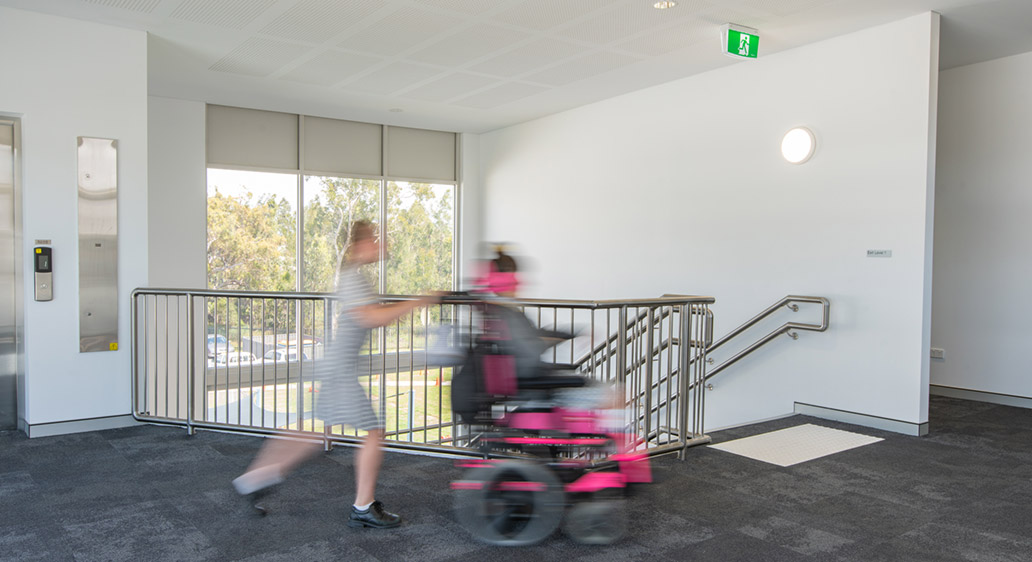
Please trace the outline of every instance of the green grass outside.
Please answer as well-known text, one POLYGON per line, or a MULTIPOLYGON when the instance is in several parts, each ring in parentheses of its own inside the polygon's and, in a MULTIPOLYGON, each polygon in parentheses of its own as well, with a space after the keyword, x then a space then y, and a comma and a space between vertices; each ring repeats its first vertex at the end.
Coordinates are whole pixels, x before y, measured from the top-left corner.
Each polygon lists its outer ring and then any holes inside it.
MULTIPOLYGON (((424 443, 449 439, 452 435, 452 427, 421 429, 410 432, 406 430, 451 423, 452 419, 451 400, 451 386, 452 368, 387 374, 382 384, 380 375, 363 377, 360 381, 386 425, 388 439, 407 442, 424 443), (380 401, 381 390, 384 390, 385 402, 380 401), (412 414, 411 427, 409 423, 410 408, 412 414), (379 411, 381 404, 385 405, 384 411, 379 411), (390 433, 400 431, 396 436, 390 433)), ((282 414, 296 413, 298 409, 298 384, 294 383, 242 389, 245 400, 250 399, 252 403, 263 405, 266 411, 282 414)), ((324 432, 323 420, 310 418, 319 384, 315 385, 313 393, 312 383, 306 381, 300 407, 304 413, 301 429, 305 431, 324 432)), ((236 389, 232 389, 229 395, 224 391, 209 391, 209 404, 217 401, 222 404, 236 400, 236 389)), ((333 434, 363 436, 364 432, 348 427, 335 426, 331 429, 333 434)), ((296 422, 288 427, 284 424, 279 427, 286 429, 299 429, 296 422)))

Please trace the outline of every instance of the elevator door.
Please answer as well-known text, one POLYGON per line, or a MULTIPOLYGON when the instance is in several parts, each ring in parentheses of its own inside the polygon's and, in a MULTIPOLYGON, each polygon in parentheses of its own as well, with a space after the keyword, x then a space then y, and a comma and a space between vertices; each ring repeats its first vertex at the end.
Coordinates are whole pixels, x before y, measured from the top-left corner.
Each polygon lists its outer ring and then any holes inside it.
POLYGON ((18 413, 17 408, 17 359, 16 336, 15 281, 15 207, 15 134, 14 123, 0 118, 0 430, 17 428, 18 413))

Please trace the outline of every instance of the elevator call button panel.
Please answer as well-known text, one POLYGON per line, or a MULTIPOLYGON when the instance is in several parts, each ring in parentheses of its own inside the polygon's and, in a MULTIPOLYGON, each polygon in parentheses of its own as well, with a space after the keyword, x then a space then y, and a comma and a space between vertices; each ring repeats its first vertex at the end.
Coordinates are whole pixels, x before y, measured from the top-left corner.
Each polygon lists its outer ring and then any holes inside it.
POLYGON ((48 247, 36 247, 34 250, 34 265, 35 301, 51 301, 53 298, 52 248, 48 247))

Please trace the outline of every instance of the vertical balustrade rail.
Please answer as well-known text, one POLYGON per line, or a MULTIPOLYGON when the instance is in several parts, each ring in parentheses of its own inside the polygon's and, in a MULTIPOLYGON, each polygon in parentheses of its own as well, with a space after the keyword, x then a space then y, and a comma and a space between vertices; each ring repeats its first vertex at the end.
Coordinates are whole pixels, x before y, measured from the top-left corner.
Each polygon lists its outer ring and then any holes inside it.
MULTIPOLYGON (((327 448, 335 443, 354 443, 363 435, 351 427, 325 426, 318 413, 319 367, 332 330, 335 305, 331 295, 319 293, 282 293, 157 289, 138 289, 132 294, 133 414, 140 421, 178 425, 192 432, 199 428, 269 435, 286 435, 322 441, 327 448)), ((687 446, 708 442, 703 430, 706 337, 711 331, 710 297, 679 297, 602 301, 527 299, 513 301, 537 327, 576 335, 550 349, 542 359, 570 368, 599 383, 613 385, 624 401, 624 425, 636 448, 655 454, 681 452, 687 446)), ((360 378, 384 421, 389 447, 455 453, 470 453, 471 428, 453 420, 450 385, 456 367, 435 359, 435 350, 471 345, 468 335, 477 331, 479 302, 467 298, 445 299, 440 304, 413 312, 386 327, 373 329, 359 364, 360 378)), ((388 302, 411 297, 387 297, 388 302)))

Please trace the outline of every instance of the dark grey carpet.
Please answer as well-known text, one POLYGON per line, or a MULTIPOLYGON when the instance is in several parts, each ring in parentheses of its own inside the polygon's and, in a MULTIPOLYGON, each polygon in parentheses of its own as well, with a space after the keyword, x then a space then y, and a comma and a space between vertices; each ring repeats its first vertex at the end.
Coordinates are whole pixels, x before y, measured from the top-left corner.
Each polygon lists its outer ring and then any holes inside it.
POLYGON ((857 561, 1032 560, 1032 410, 932 397, 930 436, 915 438, 799 416, 713 434, 719 442, 809 422, 884 437, 884 441, 785 469, 705 447, 693 448, 686 463, 668 457, 654 462, 656 481, 628 500, 629 535, 615 546, 581 546, 559 533, 535 547, 511 549, 484 546, 469 537, 452 516, 449 482, 460 474, 451 460, 388 452, 377 497, 406 518, 406 525, 396 530, 354 530, 343 525, 353 494, 352 448, 339 448, 308 463, 287 482, 271 503, 274 512, 265 518, 253 517, 228 483, 245 468, 261 444, 259 438, 206 432, 190 437, 181 429, 150 426, 30 440, 16 432, 0 432, 0 560, 110 560, 114 561, 207 560, 385 560, 684 560, 729 561, 831 560, 857 561))

